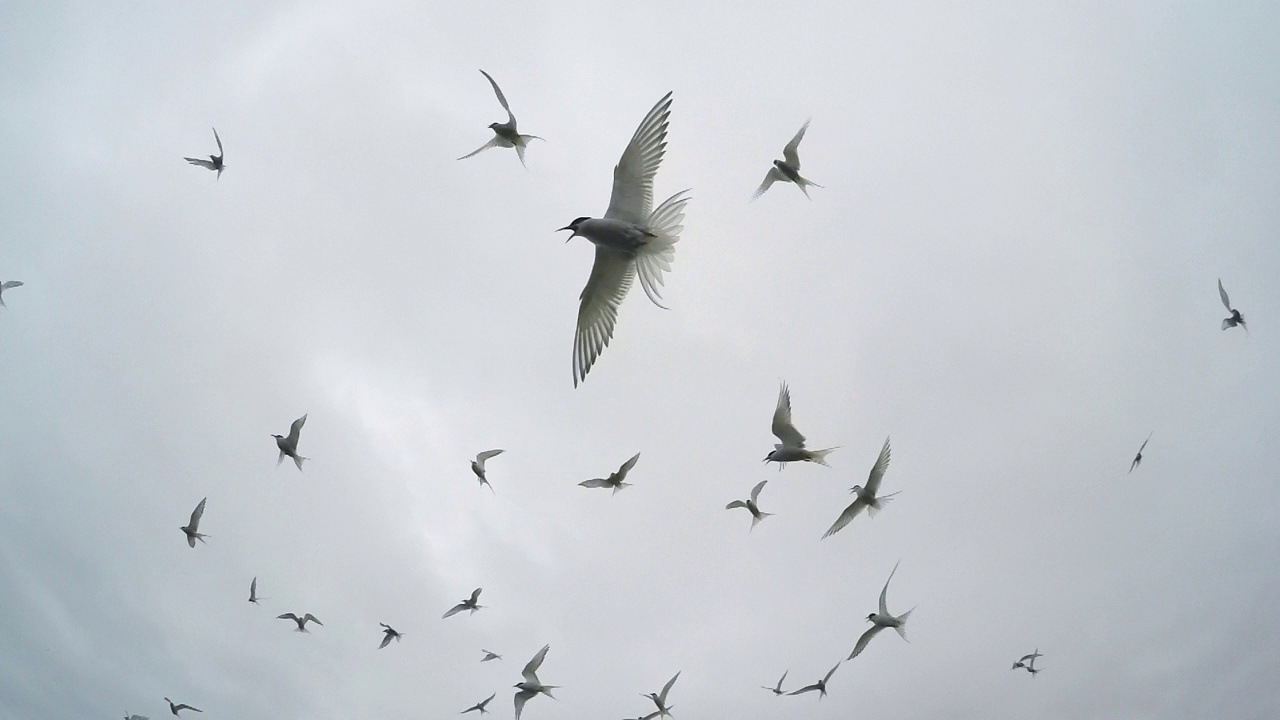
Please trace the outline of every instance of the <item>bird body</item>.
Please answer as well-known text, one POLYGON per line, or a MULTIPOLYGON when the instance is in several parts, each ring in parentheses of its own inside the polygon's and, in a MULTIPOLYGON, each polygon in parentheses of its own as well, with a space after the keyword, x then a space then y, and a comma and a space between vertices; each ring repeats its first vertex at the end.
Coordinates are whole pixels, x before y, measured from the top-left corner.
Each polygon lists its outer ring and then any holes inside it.
POLYGON ((25 284, 21 281, 6 281, 1 283, 0 284, 0 307, 7 307, 3 300, 3 291, 23 286, 25 284))
POLYGON ((756 484, 751 491, 749 500, 736 500, 731 502, 726 505, 726 509, 745 508, 752 514, 752 523, 749 532, 753 531, 755 526, 766 517, 770 516, 773 514, 760 511, 758 504, 758 496, 762 488, 769 482, 765 480, 756 484))
POLYGON ((872 627, 865 631, 858 639, 848 659, 851 660, 861 654, 873 637, 886 628, 893 628, 906 641, 905 625, 914 608, 896 617, 890 614, 887 609, 887 588, 899 564, 895 563, 895 566, 885 584, 879 598, 879 611, 868 615, 867 620, 873 623, 872 627))
POLYGON ((298 625, 294 632, 309 632, 306 628, 306 622, 313 622, 318 625, 323 626, 322 622, 312 614, 308 613, 301 617, 298 616, 294 613, 287 613, 277 616, 277 619, 288 619, 293 621, 298 625))
POLYGON ((1042 656, 1037 649, 1034 652, 1023 656, 1017 661, 1013 665, 1011 669, 1023 668, 1034 674, 1039 671, 1034 668, 1035 659, 1042 656))
POLYGON ((784 381, 781 386, 771 425, 771 431, 780 441, 766 457, 763 462, 778 462, 780 471, 788 462, 812 462, 826 466, 825 457, 836 447, 819 450, 812 450, 805 447, 806 438, 795 427, 792 422, 789 389, 784 381))
POLYGON ((1243 328, 1247 331, 1247 326, 1242 314, 1236 309, 1232 308, 1228 295, 1219 278, 1218 283, 1218 288, 1221 300, 1225 308, 1231 313, 1230 317, 1223 320, 1221 326, 1222 331, 1234 327, 1239 326, 1243 328))
POLYGON ((478 479, 479 484, 489 486, 491 492, 494 492, 492 486, 487 479, 485 468, 485 461, 504 452, 504 449, 494 449, 478 453, 475 459, 471 463, 471 469, 478 479))
POLYGON ((1139 450, 1131 463, 1129 473, 1132 473, 1134 469, 1140 465, 1143 458, 1143 452, 1153 433, 1153 431, 1142 444, 1139 450))
POLYGON ((656 705, 660 717, 670 717, 671 706, 667 706, 667 695, 678 678, 681 672, 677 672, 663 687, 660 693, 650 693, 641 695, 652 700, 656 705))
POLYGON ((300 432, 307 419, 307 413, 291 423, 289 436, 274 435, 279 452, 277 467, 281 464, 286 456, 292 458, 297 468, 301 471, 303 462, 309 458, 301 456, 297 453, 297 447, 300 437, 300 432))
POLYGON ((774 182, 780 181, 794 183, 808 197, 807 186, 823 187, 799 175, 800 161, 798 157, 798 147, 809 127, 808 119, 802 127, 784 149, 784 160, 775 160, 764 180, 752 196, 752 200, 756 199, 771 187, 774 182))
POLYGON ((819 697, 820 701, 827 694, 826 687, 827 683, 841 663, 837 661, 837 664, 831 668, 821 680, 816 683, 800 688, 787 694, 791 696, 797 695, 816 690, 820 693, 819 697))
POLYGON ((470 610, 471 614, 485 606, 478 606, 478 598, 483 588, 474 589, 469 598, 462 601, 457 604, 444 613, 442 619, 447 618, 464 610, 470 610))
POLYGON ((264 598, 259 597, 256 592, 257 584, 257 579, 255 575, 251 582, 250 594, 248 600, 249 603, 258 604, 259 600, 264 598))
POLYGON ((897 493, 881 496, 877 495, 882 479, 890 461, 890 441, 887 437, 876 462, 870 472, 866 486, 855 485, 851 490, 857 497, 841 514, 823 536, 824 539, 844 528, 865 508, 873 518, 877 511, 897 493))
POLYGON ((515 719, 519 720, 525 703, 530 699, 540 694, 544 694, 555 699, 550 691, 560 686, 545 685, 539 680, 537 673, 549 649, 549 645, 545 645, 526 665, 522 672, 523 681, 513 686, 519 691, 514 696, 515 719))
POLYGON ((764 689, 770 690, 777 697, 786 693, 782 689, 782 685, 789 671, 784 671, 784 672, 777 682, 775 686, 771 687, 767 686, 760 686, 764 689))
POLYGON ((210 155, 208 160, 187 157, 183 158, 191 164, 207 168, 216 171, 217 174, 216 179, 220 180, 221 173, 225 167, 223 159, 224 154, 222 144, 215 127, 213 129, 214 134, 219 150, 219 155, 210 155))
POLYGON ((204 497, 191 513, 188 525, 180 528, 186 536, 188 544, 191 548, 195 547, 196 541, 198 538, 202 544, 208 535, 198 532, 198 527, 204 511, 207 499, 204 497))
POLYGON ((393 639, 399 642, 403 634, 395 630, 390 626, 384 623, 378 623, 383 629, 384 636, 379 646, 379 650, 385 648, 393 639))
POLYGON ((608 478, 596 478, 578 483, 580 486, 590 488, 612 488, 614 495, 622 489, 632 484, 624 481, 630 471, 635 465, 641 453, 637 453, 622 464, 617 472, 611 473, 608 478))
POLYGON ((485 655, 481 660, 481 662, 485 662, 497 659, 499 660, 503 657, 500 655, 484 649, 481 650, 485 655))
POLYGON ((194 712, 202 712, 202 710, 186 704, 176 704, 168 698, 166 696, 165 700, 169 703, 171 712, 174 716, 178 716, 181 710, 190 710, 194 712))
POLYGON ((647 114, 634 134, 615 169, 610 204, 603 218, 580 217, 559 230, 571 230, 570 238, 584 236, 595 246, 595 257, 591 273, 581 294, 573 350, 573 375, 575 387, 582 381, 612 337, 618 311, 637 275, 646 294, 653 303, 661 307, 659 287, 664 283, 663 273, 670 270, 689 198, 687 190, 674 194, 652 211, 653 181, 664 154, 672 94, 668 92, 647 114))
POLYGON ((526 168, 524 152, 528 145, 528 141, 534 139, 543 139, 538 136, 518 133, 516 119, 509 106, 505 96, 495 81, 488 73, 481 69, 480 71, 489 82, 499 102, 508 115, 508 120, 504 123, 491 123, 488 127, 493 131, 495 136, 484 145, 458 159, 467 159, 483 151, 494 147, 509 148, 515 148, 520 161, 526 168))
POLYGON ((488 712, 486 708, 487 704, 496 696, 496 692, 485 699, 463 711, 459 714, 465 714, 469 712, 476 711, 483 715, 488 712))

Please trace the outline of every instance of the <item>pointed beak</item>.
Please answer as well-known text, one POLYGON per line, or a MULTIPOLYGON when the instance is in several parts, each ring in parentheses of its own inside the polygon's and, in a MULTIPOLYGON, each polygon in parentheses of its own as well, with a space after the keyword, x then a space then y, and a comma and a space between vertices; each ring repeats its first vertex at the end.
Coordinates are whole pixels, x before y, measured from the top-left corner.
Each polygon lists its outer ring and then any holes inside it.
POLYGON ((571 235, 566 239, 566 243, 575 237, 577 233, 572 226, 566 226, 556 230, 557 232, 565 230, 571 231, 571 235))

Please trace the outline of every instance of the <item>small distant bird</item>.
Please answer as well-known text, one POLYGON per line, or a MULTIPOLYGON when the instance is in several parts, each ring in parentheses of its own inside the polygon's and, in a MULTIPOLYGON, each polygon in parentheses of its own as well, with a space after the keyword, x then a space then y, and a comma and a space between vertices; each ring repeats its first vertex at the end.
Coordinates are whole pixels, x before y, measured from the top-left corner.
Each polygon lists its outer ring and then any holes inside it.
POLYGON ((821 680, 816 683, 798 689, 787 694, 792 696, 816 690, 820 692, 819 700, 826 696, 826 684, 832 676, 841 663, 837 661, 837 664, 831 668, 821 680))
POLYGON ((180 528, 185 533, 189 547, 194 548, 197 539, 204 543, 204 538, 209 536, 198 532, 198 527, 206 505, 207 498, 203 498, 191 514, 188 525, 180 528))
POLYGON ((526 168, 524 153, 529 140, 536 139, 543 140, 543 138, 534 135, 520 134, 517 130, 516 118, 512 113, 505 97, 498 85, 488 73, 481 69, 480 71, 490 83, 500 104, 508 114, 508 121, 504 123, 491 123, 488 127, 494 132, 495 137, 479 148, 457 159, 469 158, 485 150, 496 147, 509 148, 515 147, 519 159, 526 168))
POLYGON ((513 686, 519 690, 514 696, 515 719, 519 720, 523 708, 526 702, 540 693, 555 699, 550 691, 560 686, 543 685, 536 674, 542 663, 549 649, 549 645, 545 645, 527 664, 522 671, 523 681, 513 686))
POLYGON ((760 686, 764 689, 770 690, 777 697, 786 693, 782 689, 782 685, 789 671, 784 671, 784 672, 777 682, 776 685, 772 687, 768 686, 760 686))
POLYGON ((174 716, 178 716, 181 710, 190 710, 194 712, 202 712, 201 710, 192 706, 185 704, 176 704, 168 698, 164 698, 169 704, 171 712, 174 716))
POLYGON ((1231 316, 1223 320, 1220 329, 1225 330, 1238 325, 1247 331, 1247 326, 1242 314, 1237 310, 1232 308, 1228 295, 1219 278, 1218 285, 1221 300, 1224 306, 1231 314, 1231 316))
POLYGON ((650 699, 654 702, 658 709, 659 717, 669 717, 670 713, 671 707, 666 704, 668 693, 680 675, 678 671, 663 687, 660 693, 656 693, 642 694, 642 697, 646 697, 650 699))
POLYGON ((879 597, 879 612, 869 614, 866 619, 874 624, 859 637, 852 652, 848 658, 850 660, 858 656, 865 648, 874 636, 884 629, 890 627, 896 630, 901 637, 906 641, 905 625, 914 608, 899 616, 895 617, 888 613, 886 602, 887 588, 898 566, 897 562, 879 597))
POLYGON ((149 720, 148 716, 134 715, 130 715, 126 714, 125 720, 149 720))
POLYGON ((471 464, 471 468, 473 472, 477 477, 480 484, 489 486, 492 494, 493 489, 487 478, 485 468, 485 461, 504 452, 504 449, 495 449, 479 453, 471 464))
POLYGON ((25 284, 21 281, 6 281, 0 284, 0 307, 7 307, 2 299, 3 291, 23 286, 25 284))
POLYGON ((294 632, 309 632, 305 626, 308 621, 313 622, 318 625, 323 626, 322 622, 312 614, 307 613, 301 618, 293 613, 286 613, 277 616, 277 619, 287 619, 292 620, 298 625, 294 632))
POLYGON ((611 339, 619 308, 637 275, 646 294, 653 303, 661 307, 659 288, 664 282, 663 273, 670 270, 689 198, 688 189, 675 194, 651 211, 654 178, 664 155, 672 95, 669 91, 647 114, 631 139, 614 171, 611 201, 603 218, 579 217, 559 230, 571 230, 570 238, 584 236, 595 246, 595 257, 591 274, 581 294, 573 351, 573 375, 575 387, 582 381, 611 339))
POLYGON ((478 606, 478 598, 483 588, 475 588, 472 592, 469 598, 460 602, 445 613, 442 618, 447 618, 464 610, 470 610, 471 614, 485 606, 478 606))
POLYGON ((897 492, 882 496, 877 496, 881 481, 890 461, 890 442, 887 437, 876 462, 870 472, 866 486, 855 485, 850 491, 857 496, 854 502, 847 506, 838 518, 823 536, 824 539, 844 528, 866 507, 872 518, 897 492))
POLYGON ((758 504, 758 496, 762 489, 769 481, 765 480, 756 484, 751 491, 749 499, 745 501, 741 500, 736 500, 731 502, 726 505, 726 509, 745 508, 752 514, 752 523, 749 532, 763 519, 774 514, 760 511, 758 504))
POLYGON ((632 484, 623 481, 639 459, 640 453, 637 453, 622 464, 617 472, 612 473, 608 478, 598 478, 580 482, 579 486, 590 488, 612 488, 614 495, 622 489, 632 484))
MULTIPOLYGON (((633 720, 653 720, 661 715, 657 710, 653 712, 636 718, 633 720)), ((632 720, 631 718, 626 720, 632 720)))
POLYGON ((256 575, 251 582, 250 595, 248 599, 249 603, 258 604, 259 599, 267 599, 259 597, 256 593, 257 583, 256 575))
POLYGON ((286 456, 291 457, 301 472, 303 461, 310 459, 297 454, 297 447, 301 430, 307 419, 307 414, 305 414, 293 422, 290 427, 289 436, 274 435, 279 452, 277 467, 281 464, 286 456))
POLYGON ((465 714, 469 712, 476 711, 483 715, 488 712, 486 708, 487 704, 496 696, 496 692, 485 699, 477 703, 471 707, 461 712, 460 714, 465 714))
POLYGON ((223 147, 215 127, 213 129, 214 134, 219 150, 219 155, 210 155, 208 160, 187 157, 183 158, 191 164, 200 166, 217 172, 216 179, 220 179, 221 173, 225 167, 223 160, 223 147))
POLYGON ((1143 458, 1142 454, 1153 433, 1153 431, 1142 444, 1139 450, 1132 461, 1129 473, 1132 473, 1133 470, 1140 465, 1143 458))
POLYGON ((481 660, 481 662, 485 662, 497 659, 501 660, 503 656, 484 649, 481 651, 486 655, 481 660))
POLYGON ((400 642, 403 634, 395 630, 390 626, 384 623, 378 623, 383 629, 384 636, 378 649, 386 648, 393 639, 400 642))
POLYGON ((752 200, 757 198, 770 188, 775 181, 794 182, 808 198, 807 186, 823 187, 799 175, 800 163, 798 156, 798 146, 802 140, 809 126, 808 119, 795 136, 785 147, 783 152, 784 160, 773 160, 774 167, 769 170, 764 180, 753 195, 752 200))
POLYGON ((1038 651, 1038 647, 1032 654, 1025 655, 1012 665, 1011 670, 1021 668, 1027 669, 1034 674, 1038 670, 1034 670, 1034 665, 1035 659, 1042 656, 1038 651))
POLYGON ((792 425, 789 389, 784 381, 781 386, 771 426, 772 432, 781 442, 774 445, 775 449, 766 456, 763 462, 778 462, 780 471, 788 462, 805 461, 826 465, 825 458, 835 447, 819 450, 810 450, 805 448, 805 437, 792 425))

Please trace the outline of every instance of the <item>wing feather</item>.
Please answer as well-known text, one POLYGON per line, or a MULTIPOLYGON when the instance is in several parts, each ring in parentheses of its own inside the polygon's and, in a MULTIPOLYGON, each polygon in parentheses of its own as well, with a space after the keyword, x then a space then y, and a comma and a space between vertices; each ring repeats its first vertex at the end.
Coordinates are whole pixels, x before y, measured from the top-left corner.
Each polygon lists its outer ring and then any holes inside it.
POLYGON ((536 675, 536 673, 543 661, 549 649, 549 644, 543 647, 526 665, 522 671, 522 675, 528 682, 540 684, 536 675))
POLYGON ((509 107, 507 100, 496 82, 487 72, 482 69, 480 71, 486 78, 489 82, 500 104, 508 114, 510 123, 514 123, 515 119, 509 107))
POLYGON ((664 154, 666 145, 665 141, 672 98, 672 93, 668 92, 645 116, 626 148, 614 171, 614 180, 609 207, 605 214, 605 218, 625 220, 640 225, 645 223, 652 207, 653 193, 653 180, 664 154))
POLYGON ((293 446, 296 453, 296 446, 300 436, 300 431, 308 418, 306 413, 291 424, 289 434, 286 442, 293 446))
POLYGON ((1226 292, 1220 279, 1218 279, 1218 288, 1221 300, 1226 309, 1230 312, 1232 310, 1227 292, 1226 292))
POLYGON ((868 504, 860 497, 859 497, 845 509, 834 523, 823 535, 824 539, 836 533, 848 525, 868 504))
POLYGON ((883 476, 889 464, 891 455, 889 438, 887 437, 876 462, 870 472, 866 487, 869 492, 873 494, 878 492, 883 476))
POLYGON ((198 526, 206 505, 207 498, 204 498, 196 507, 191 514, 189 524, 190 530, 195 533, 198 529, 198 526))
POLYGON ((794 170, 798 171, 800 168, 800 161, 798 157, 798 147, 804 136, 811 121, 807 119, 804 124, 793 138, 785 147, 783 153, 785 162, 794 170))
POLYGON ((803 448, 806 438, 792 425, 789 389, 786 384, 782 383, 772 422, 772 433, 777 436, 784 446, 803 448))
POLYGON ((635 265, 626 255, 602 245, 596 245, 595 261, 589 279, 580 296, 580 305, 574 343, 574 362, 573 367, 575 387, 583 380, 599 355, 610 342, 616 322, 618 309, 633 283, 635 272, 635 265))

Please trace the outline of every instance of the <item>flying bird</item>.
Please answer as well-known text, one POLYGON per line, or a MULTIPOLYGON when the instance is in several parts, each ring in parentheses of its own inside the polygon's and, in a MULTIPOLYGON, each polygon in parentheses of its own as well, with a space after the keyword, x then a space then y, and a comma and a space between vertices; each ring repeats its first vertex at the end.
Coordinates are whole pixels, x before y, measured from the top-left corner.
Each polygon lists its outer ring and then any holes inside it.
POLYGON ((670 270, 689 197, 687 190, 676 193, 651 211, 654 178, 664 155, 672 95, 669 91, 647 114, 632 137, 615 169, 610 204, 603 218, 579 217, 559 230, 571 230, 570 238, 581 235, 595 245, 595 259, 589 279, 581 294, 573 349, 573 375, 575 387, 582 381, 611 339, 619 308, 637 275, 646 294, 653 303, 661 307, 659 287, 664 284, 663 272, 670 270))
POLYGON ((820 692, 819 699, 821 700, 826 694, 826 684, 832 676, 841 663, 837 661, 837 664, 831 668, 821 680, 816 683, 800 688, 787 694, 792 696, 816 690, 820 692))
POLYGON ((148 716, 134 715, 130 715, 126 714, 125 720, 149 720, 148 716))
POLYGON ((171 713, 175 716, 178 716, 181 710, 190 710, 194 712, 202 712, 202 710, 186 704, 176 704, 168 698, 164 698, 169 704, 171 713))
POLYGON ((667 695, 681 673, 677 672, 663 687, 660 693, 641 694, 654 702, 658 709, 659 717, 669 717, 671 706, 666 705, 667 699, 667 695))
POLYGON ((1152 432, 1140 447, 1131 464, 1130 473, 1141 464, 1143 457, 1142 453, 1154 432, 1152 432))
POLYGON ((197 539, 204 543, 204 538, 208 535, 198 532, 198 527, 206 505, 207 498, 203 498, 191 513, 188 525, 180 528, 185 533, 189 547, 194 548, 197 539))
POLYGON ((471 463, 471 468, 473 472, 477 477, 480 484, 489 486, 492 494, 493 489, 487 478, 485 468, 485 461, 504 452, 503 448, 480 452, 471 463))
POLYGON ((481 662, 485 662, 497 659, 501 661, 502 656, 491 651, 486 650, 482 648, 482 652, 486 655, 481 660, 481 662))
POLYGON ((293 621, 298 625, 294 632, 309 632, 305 626, 308 621, 313 622, 318 625, 323 626, 322 622, 312 614, 307 613, 301 618, 293 613, 286 613, 277 616, 277 619, 288 619, 293 621))
POLYGON ((474 589, 469 598, 460 602, 445 613, 442 618, 447 618, 464 610, 470 610, 471 614, 485 606, 478 606, 478 598, 483 588, 474 589))
POLYGON ((752 200, 756 199, 769 189, 774 182, 779 181, 795 183, 808 198, 807 186, 824 187, 803 177, 799 174, 800 162, 798 155, 798 147, 810 125, 808 119, 801 128, 783 150, 784 160, 773 160, 773 166, 768 172, 764 180, 752 196, 752 200))
POLYGON ((745 501, 741 500, 736 500, 731 502, 726 505, 726 509, 745 508, 752 514, 752 523, 749 532, 763 519, 774 514, 760 511, 758 504, 758 496, 762 489, 767 484, 768 480, 763 480, 756 484, 751 491, 749 499, 745 501))
POLYGON ((1034 665, 1035 659, 1042 656, 1038 651, 1038 647, 1032 654, 1025 655, 1012 665, 1011 670, 1021 668, 1027 669, 1033 673, 1039 672, 1033 669, 1034 665))
POLYGON ((384 623, 378 623, 383 629, 384 636, 379 646, 379 650, 385 648, 393 639, 399 642, 403 634, 395 630, 390 626, 384 623))
POLYGON ((784 671, 784 672, 777 682, 776 685, 772 687, 768 686, 760 686, 764 689, 770 690, 777 697, 786 693, 782 689, 782 685, 789 671, 784 671))
POLYGON ((780 471, 788 462, 805 461, 826 465, 825 458, 835 447, 819 450, 810 450, 805 448, 805 437, 792 425, 789 389, 785 382, 781 384, 777 405, 772 420, 772 432, 780 441, 766 457, 763 462, 778 462, 780 471))
POLYGON ((3 300, 3 291, 23 286, 25 284, 21 281, 6 281, 0 284, 0 307, 7 307, 3 300))
POLYGON ((301 430, 307 419, 307 414, 305 414, 293 422, 290 427, 290 431, 287 437, 273 434, 279 451, 277 466, 281 464, 286 456, 291 457, 301 472, 303 461, 310 459, 297 454, 297 447, 301 430))
POLYGON ((897 492, 882 496, 877 495, 883 476, 890 462, 890 442, 887 437, 876 462, 870 472, 866 486, 855 485, 851 490, 857 497, 841 514, 823 536, 824 539, 832 535, 847 526, 864 508, 868 508, 868 513, 872 518, 897 492))
POLYGON ((248 600, 250 603, 257 604, 260 599, 267 599, 259 597, 256 593, 257 583, 256 575, 251 581, 250 594, 248 600))
POLYGON ((200 166, 217 172, 216 179, 220 179, 221 173, 225 167, 223 160, 223 147, 215 127, 213 131, 219 150, 219 154, 215 155, 210 155, 208 160, 187 157, 183 158, 191 164, 200 166))
POLYGON ((550 691, 560 686, 543 685, 536 674, 542 663, 549 649, 549 645, 545 645, 527 664, 522 671, 523 681, 513 686, 519 690, 514 696, 515 719, 519 720, 524 706, 527 701, 540 693, 555 699, 550 691))
POLYGON ((1218 283, 1218 288, 1221 300, 1225 308, 1231 313, 1230 317, 1223 320, 1220 329, 1225 330, 1238 325, 1247 331, 1247 326, 1242 314, 1236 309, 1232 308, 1228 295, 1219 278, 1218 283))
POLYGON ((491 123, 488 127, 494 132, 495 137, 477 149, 457 159, 469 158, 485 150, 496 147, 507 148, 515 148, 520 162, 526 167, 524 153, 529 140, 536 139, 543 140, 543 138, 534 135, 520 134, 517 130, 516 118, 510 109, 507 100, 498 85, 488 73, 481 69, 480 71, 489 82, 500 104, 509 116, 506 123, 491 123))
POLYGON ((901 637, 906 641, 905 625, 914 608, 899 616, 895 617, 888 612, 886 603, 887 589, 892 578, 899 564, 895 562, 895 566, 888 579, 879 597, 879 612, 869 614, 866 619, 874 625, 863 633, 856 642, 855 646, 848 659, 851 660, 859 655, 863 651, 874 636, 884 629, 890 627, 896 630, 901 637))
POLYGON ((496 692, 485 699, 463 711, 459 714, 465 714, 469 712, 476 711, 483 715, 488 712, 486 708, 487 704, 496 696, 496 692))
POLYGON ((641 453, 637 453, 622 464, 617 472, 611 473, 608 478, 598 478, 584 481, 579 483, 580 486, 590 488, 612 488, 613 496, 622 489, 631 485, 631 483, 623 482, 638 460, 641 453))

